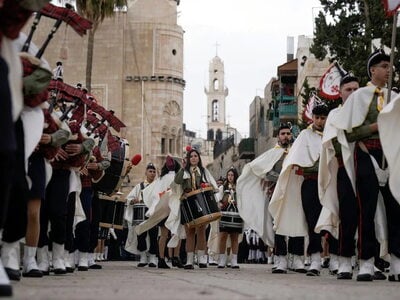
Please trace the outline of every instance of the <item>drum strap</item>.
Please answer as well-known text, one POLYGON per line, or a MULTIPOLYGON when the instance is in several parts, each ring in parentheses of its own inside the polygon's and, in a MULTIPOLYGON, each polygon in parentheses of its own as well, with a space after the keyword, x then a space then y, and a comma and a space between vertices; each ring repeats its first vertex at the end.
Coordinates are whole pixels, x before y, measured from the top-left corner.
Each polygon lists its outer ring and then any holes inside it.
POLYGON ((140 184, 140 190, 141 188, 140 193, 141 198, 140 201, 143 202, 144 201, 143 196, 143 189, 145 188, 145 184, 146 183, 142 182, 140 184))
POLYGON ((191 177, 192 185, 192 190, 196 190, 196 172, 197 168, 196 167, 192 169, 191 177))

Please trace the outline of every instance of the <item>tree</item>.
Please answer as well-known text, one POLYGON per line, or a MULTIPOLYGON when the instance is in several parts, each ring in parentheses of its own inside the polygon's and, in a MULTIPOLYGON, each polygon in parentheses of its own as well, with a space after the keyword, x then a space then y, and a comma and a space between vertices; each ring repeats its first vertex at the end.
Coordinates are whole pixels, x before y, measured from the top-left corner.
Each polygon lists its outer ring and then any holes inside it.
MULTIPOLYGON (((368 81, 366 70, 366 62, 368 57, 372 51, 372 40, 380 38, 382 44, 390 48, 392 27, 392 19, 385 17, 382 0, 320 0, 323 9, 315 20, 315 28, 313 44, 310 50, 318 59, 322 60, 329 55, 331 60, 338 60, 345 70, 353 72, 359 78, 363 85, 368 81)), ((400 65, 395 58, 395 64, 396 70, 400 70, 400 65)), ((395 82, 393 86, 398 86, 398 76, 394 75, 395 82)), ((397 40, 400 36, 398 33, 397 40)))
POLYGON ((116 8, 122 8, 127 4, 127 0, 77 0, 76 2, 78 13, 86 18, 92 22, 93 26, 88 35, 87 61, 86 70, 86 87, 89 92, 91 91, 92 66, 93 66, 94 41, 94 37, 99 25, 103 22, 105 18, 114 16, 116 8))

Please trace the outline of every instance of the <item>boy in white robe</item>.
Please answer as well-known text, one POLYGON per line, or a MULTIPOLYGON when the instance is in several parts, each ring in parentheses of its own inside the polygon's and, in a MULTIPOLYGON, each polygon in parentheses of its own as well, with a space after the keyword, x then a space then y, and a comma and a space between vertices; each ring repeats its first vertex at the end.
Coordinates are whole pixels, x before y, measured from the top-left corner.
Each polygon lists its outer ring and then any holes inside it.
MULTIPOLYGON (((375 217, 379 192, 383 195, 386 210, 389 236, 389 252, 391 256, 391 274, 388 279, 399 281, 400 267, 400 218, 400 207, 390 191, 387 182, 388 173, 386 162, 382 166, 383 154, 377 120, 378 116, 385 105, 388 93, 386 86, 389 77, 390 63, 390 57, 380 49, 370 55, 367 64, 367 71, 371 81, 364 87, 351 94, 333 123, 339 130, 338 140, 345 138, 350 143, 355 143, 355 152, 342 148, 344 164, 354 156, 355 166, 355 177, 358 209, 359 209, 358 228, 358 252, 360 260, 360 270, 356 281, 372 281, 374 277, 374 257, 376 253, 375 217)), ((396 143, 396 139, 391 142, 396 143)))

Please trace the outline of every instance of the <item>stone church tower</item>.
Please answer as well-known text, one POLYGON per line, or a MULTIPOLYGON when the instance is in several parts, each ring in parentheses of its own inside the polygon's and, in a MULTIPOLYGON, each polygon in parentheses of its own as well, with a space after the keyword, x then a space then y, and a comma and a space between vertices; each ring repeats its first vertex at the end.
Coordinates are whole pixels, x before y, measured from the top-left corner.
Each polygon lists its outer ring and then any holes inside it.
MULTIPOLYGON (((123 134, 130 144, 129 159, 139 152, 142 156, 142 162, 130 172, 131 185, 142 181, 147 163, 153 162, 160 171, 167 154, 177 157, 182 157, 183 93, 185 83, 183 76, 183 30, 177 23, 177 10, 180 0, 129 0, 127 9, 117 12, 114 18, 105 19, 96 32, 95 36, 94 57, 92 75, 92 93, 104 108, 115 110, 115 115, 128 126, 123 134)), ((87 36, 80 37, 70 29, 65 30, 64 24, 54 37, 44 56, 54 68, 57 61, 62 61, 64 69, 64 82, 74 86, 79 82, 85 85, 85 75, 87 44, 87 36), (60 59, 60 47, 68 47, 68 59, 60 59)), ((54 21, 43 17, 32 42, 40 45, 49 32, 54 21)))
POLYGON ((216 55, 212 60, 209 65, 209 81, 208 88, 209 89, 205 88, 205 92, 207 96, 207 114, 208 118, 207 125, 207 140, 220 140, 224 139, 223 134, 226 128, 226 106, 225 104, 228 93, 228 88, 225 87, 225 83, 224 64, 222 60, 216 55))

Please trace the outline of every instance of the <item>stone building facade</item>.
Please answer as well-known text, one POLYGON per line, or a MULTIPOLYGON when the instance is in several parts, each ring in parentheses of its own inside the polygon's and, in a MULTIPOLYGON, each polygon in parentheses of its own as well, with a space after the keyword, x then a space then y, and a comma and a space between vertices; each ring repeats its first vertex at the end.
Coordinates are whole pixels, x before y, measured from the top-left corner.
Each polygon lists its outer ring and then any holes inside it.
MULTIPOLYGON (((109 110, 112 109, 115 113, 127 126, 120 135, 129 141, 129 158, 138 153, 142 154, 142 162, 130 172, 130 185, 138 183, 143 177, 147 163, 152 162, 160 170, 167 154, 181 158, 183 143, 183 91, 185 84, 183 77, 183 29, 177 23, 177 14, 178 0, 129 0, 127 9, 115 13, 115 17, 105 19, 96 32, 95 36, 94 57, 92 75, 92 93, 102 106, 109 110)), ((53 67, 57 61, 62 61, 64 69, 64 82, 74 86, 80 81, 85 86, 85 76, 87 45, 87 37, 80 37, 63 24, 54 37, 44 56, 53 67), (68 59, 60 60, 61 48, 68 48, 68 59)), ((42 18, 33 41, 38 45, 45 39, 54 21, 47 18, 42 18)))

